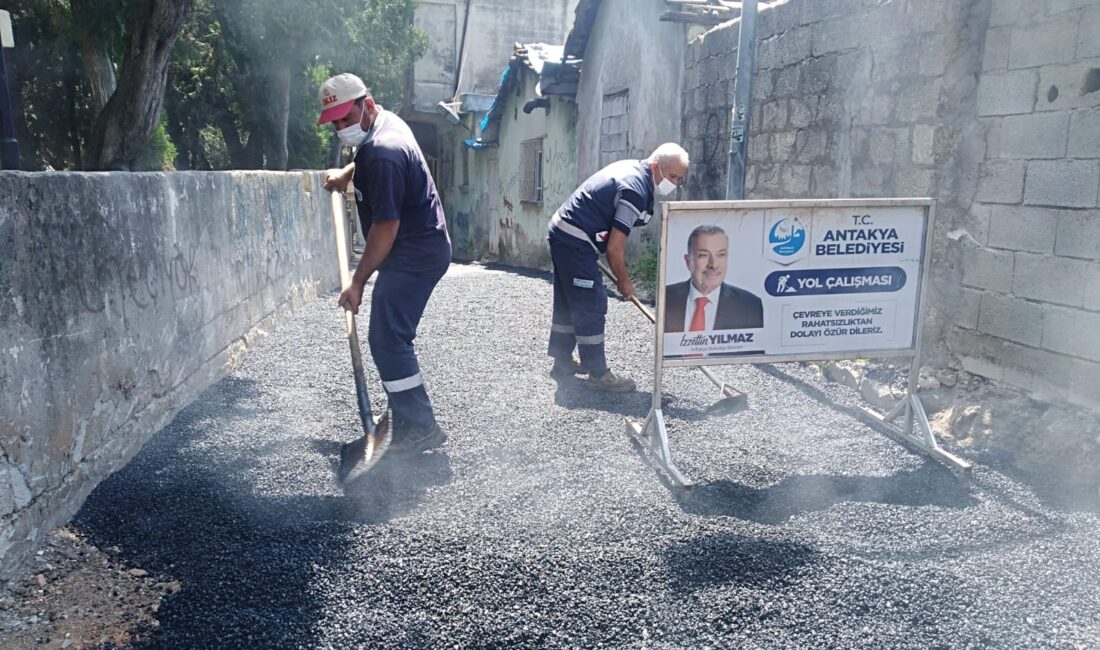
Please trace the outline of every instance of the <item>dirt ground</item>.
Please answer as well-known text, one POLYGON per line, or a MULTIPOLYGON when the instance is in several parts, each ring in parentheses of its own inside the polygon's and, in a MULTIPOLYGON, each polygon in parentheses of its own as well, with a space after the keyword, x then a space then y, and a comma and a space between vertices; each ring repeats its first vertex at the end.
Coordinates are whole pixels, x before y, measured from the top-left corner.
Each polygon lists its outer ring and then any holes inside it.
POLYGON ((46 649, 125 648, 144 638, 157 627, 156 613, 163 597, 180 589, 177 582, 160 582, 140 568, 124 566, 115 559, 121 550, 114 547, 102 550, 86 542, 66 527, 52 532, 22 579, 15 581, 0 590, 0 647, 7 649, 42 648, 46 649))
MULTIPOLYGON (((921 368, 919 394, 934 430, 937 434, 974 453, 1003 454, 1011 464, 1024 472, 1031 483, 1050 483, 1053 489, 1078 501, 1090 502, 1094 510, 1100 503, 1100 417, 1083 409, 1031 397, 1023 391, 958 369, 921 368)), ((866 403, 884 412, 905 395, 908 367, 906 362, 854 360, 816 364, 825 378, 854 388, 866 403)))

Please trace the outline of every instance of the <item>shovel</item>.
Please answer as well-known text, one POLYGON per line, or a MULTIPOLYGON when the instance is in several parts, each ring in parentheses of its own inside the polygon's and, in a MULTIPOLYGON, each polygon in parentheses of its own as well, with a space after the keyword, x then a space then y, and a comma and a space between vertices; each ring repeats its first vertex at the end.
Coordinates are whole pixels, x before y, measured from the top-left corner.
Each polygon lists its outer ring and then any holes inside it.
MULTIPOLYGON (((747 394, 718 379, 715 375, 704 366, 696 366, 707 378, 719 388, 722 398, 706 409, 706 413, 710 415, 724 415, 746 409, 748 400, 747 394)), ((652 312, 634 296, 630 296, 630 300, 646 317, 652 324, 656 325, 656 318, 652 312)), ((597 261, 599 268, 612 282, 617 284, 617 279, 614 273, 601 261, 597 261)))
MULTIPOLYGON (((383 456, 390 442, 390 431, 388 413, 384 412, 376 422, 374 418, 367 390, 354 313, 345 306, 345 325, 350 348, 359 414, 364 436, 341 446, 338 480, 346 486, 371 469, 383 456)), ((346 289, 350 284, 348 241, 345 219, 345 198, 343 193, 333 191, 331 195, 332 216, 336 238, 341 290, 346 289)))

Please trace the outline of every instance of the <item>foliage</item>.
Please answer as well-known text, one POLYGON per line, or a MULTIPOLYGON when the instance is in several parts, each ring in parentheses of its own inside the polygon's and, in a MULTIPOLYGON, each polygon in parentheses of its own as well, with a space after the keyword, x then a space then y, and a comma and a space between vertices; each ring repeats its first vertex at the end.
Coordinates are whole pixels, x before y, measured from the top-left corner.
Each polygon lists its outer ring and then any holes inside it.
POLYGON ((167 134, 167 120, 163 114, 161 121, 157 129, 154 133, 144 153, 138 160, 134 168, 135 171, 175 171, 175 161, 177 154, 177 149, 167 134))
POLYGON ((72 16, 65 0, 17 0, 4 6, 11 12, 17 47, 6 51, 17 139, 20 143, 21 164, 26 169, 67 169, 80 168, 80 142, 86 135, 92 119, 83 100, 79 54, 73 35, 72 16))
POLYGON ((191 20, 180 40, 168 90, 170 130, 179 147, 178 168, 211 169, 225 167, 225 155, 233 168, 315 168, 325 166, 325 159, 333 144, 331 129, 316 127, 318 89, 323 81, 337 71, 351 70, 361 75, 382 104, 403 96, 406 69, 427 50, 426 37, 412 26, 417 0, 199 0, 191 20), (286 161, 281 160, 280 147, 285 145, 286 161), (375 53, 384 47, 386 55, 375 53))
POLYGON ((659 251, 656 241, 647 240, 643 249, 630 268, 631 279, 649 293, 655 292, 658 275, 659 251))
MULTIPOLYGON (((334 72, 351 71, 363 77, 381 104, 397 109, 404 95, 407 68, 427 50, 427 38, 412 26, 418 0, 196 0, 173 50, 160 124, 135 169, 319 168, 335 148, 331 129, 316 127, 318 87, 334 72)), ((88 142, 97 113, 89 79, 88 50, 97 50, 119 73, 127 37, 126 18, 137 0, 9 0, 4 7, 12 12, 17 48, 6 51, 23 168, 83 169, 88 142)))

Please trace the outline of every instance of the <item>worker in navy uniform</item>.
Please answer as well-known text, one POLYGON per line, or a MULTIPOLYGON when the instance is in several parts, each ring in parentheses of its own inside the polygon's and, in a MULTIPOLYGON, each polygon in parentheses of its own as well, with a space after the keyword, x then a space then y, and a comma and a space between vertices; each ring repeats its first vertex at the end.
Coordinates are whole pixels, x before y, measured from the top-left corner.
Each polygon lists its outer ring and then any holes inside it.
POLYGON ((613 374, 607 364, 604 345, 604 331, 607 308, 607 295, 597 263, 599 254, 606 253, 609 264, 616 277, 619 292, 628 300, 634 293, 625 258, 626 241, 632 230, 648 223, 654 211, 655 198, 671 196, 686 174, 689 163, 687 151, 675 143, 666 143, 657 148, 647 160, 618 160, 589 177, 567 200, 550 219, 548 240, 553 264, 553 312, 548 354, 555 360, 550 374, 558 378, 587 374, 587 381, 594 389, 612 392, 630 392, 636 387, 632 379, 613 374), (573 357, 574 348, 579 352, 579 364, 573 357))
POLYGON ((323 187, 346 192, 348 181, 354 184, 358 215, 366 244, 350 285, 339 295, 338 304, 358 313, 367 280, 377 271, 370 303, 368 343, 387 395, 392 417, 392 440, 388 453, 417 453, 440 446, 447 440, 436 420, 413 345, 419 323, 433 290, 451 262, 451 244, 436 186, 409 126, 393 112, 386 111, 374 101, 363 82, 353 74, 342 74, 325 81, 320 94, 323 112, 317 124, 332 123, 342 144, 355 148, 354 161, 342 170, 328 170, 323 187))

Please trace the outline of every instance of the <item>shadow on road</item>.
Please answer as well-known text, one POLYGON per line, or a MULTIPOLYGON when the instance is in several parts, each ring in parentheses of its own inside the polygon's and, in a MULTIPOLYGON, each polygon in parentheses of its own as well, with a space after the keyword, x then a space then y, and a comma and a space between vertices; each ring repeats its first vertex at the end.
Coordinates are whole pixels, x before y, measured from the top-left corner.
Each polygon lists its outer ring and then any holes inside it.
MULTIPOLYGON (((652 397, 650 393, 636 390, 628 393, 607 393, 592 388, 580 377, 555 379, 557 384, 554 399, 556 405, 569 409, 591 409, 624 416, 641 421, 647 416, 651 405, 652 397)), ((662 404, 666 412, 675 412, 676 419, 691 422, 733 415, 747 409, 747 404, 743 403, 732 405, 716 396, 713 402, 702 408, 682 404, 683 400, 672 393, 663 393, 662 404)))
MULTIPOLYGON (((1100 500, 1095 483, 1087 486, 1066 481, 1064 476, 1053 473, 1032 472, 1019 468, 1010 452, 987 449, 966 449, 965 453, 941 437, 939 443, 954 453, 961 455, 977 466, 983 466, 1005 475, 1015 481, 1029 485, 1045 507, 1065 512, 1100 513, 1100 500)), ((801 392, 838 413, 862 420, 861 413, 855 408, 837 403, 822 390, 782 370, 779 366, 772 364, 759 364, 755 368, 794 387, 801 392)))
MULTIPOLYGON (((345 498, 341 500, 344 504, 346 516, 361 523, 384 523, 395 517, 407 514, 417 507, 423 499, 428 487, 447 484, 453 477, 449 458, 445 452, 435 452, 410 458, 391 454, 385 456, 366 474, 345 488, 345 498)), ((332 466, 334 474, 338 463, 337 456, 328 453, 328 457, 333 458, 332 466)), ((339 443, 334 441, 333 445, 338 455, 339 443)))
POLYGON ((777 364, 756 364, 755 368, 760 371, 784 382, 833 411, 863 422, 863 416, 860 410, 854 407, 838 403, 823 390, 795 376, 783 371, 777 364))
POLYGON ((766 584, 773 588, 789 584, 798 568, 814 561, 818 553, 804 544, 749 537, 732 533, 721 533, 673 543, 662 552, 672 590, 678 593, 687 594, 712 587, 735 583, 747 588, 766 584))
POLYGON ((826 509, 836 504, 848 502, 878 503, 906 506, 936 506, 960 509, 975 504, 975 498, 943 468, 933 461, 927 461, 917 469, 884 477, 807 475, 788 477, 773 485, 763 488, 755 488, 727 480, 699 484, 679 498, 681 506, 686 512, 707 516, 725 516, 767 524, 779 524, 796 515, 826 509))
POLYGON ((74 519, 73 526, 100 548, 120 547, 123 565, 143 568, 158 579, 179 581, 182 589, 165 599, 157 615, 161 626, 144 645, 148 647, 287 647, 314 638, 328 603, 317 589, 318 570, 347 564, 355 532, 367 524, 381 523, 417 508, 428 488, 451 480, 450 461, 444 453, 425 454, 415 462, 386 457, 362 480, 351 497, 336 494, 330 489, 302 495, 300 485, 322 486, 333 479, 340 442, 303 437, 294 428, 302 425, 270 403, 270 396, 253 381, 229 377, 212 386, 148 443, 126 467, 100 484, 74 519), (310 458, 313 453, 332 458, 331 468, 310 458))
POLYGON ((580 376, 571 378, 555 379, 557 386, 554 399, 556 405, 569 409, 583 409, 596 410, 638 419, 644 419, 648 411, 651 399, 650 395, 636 390, 628 393, 609 393, 594 389, 580 376))

